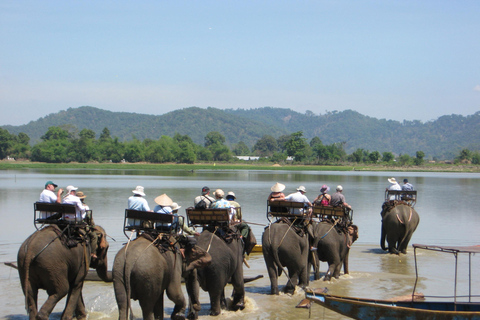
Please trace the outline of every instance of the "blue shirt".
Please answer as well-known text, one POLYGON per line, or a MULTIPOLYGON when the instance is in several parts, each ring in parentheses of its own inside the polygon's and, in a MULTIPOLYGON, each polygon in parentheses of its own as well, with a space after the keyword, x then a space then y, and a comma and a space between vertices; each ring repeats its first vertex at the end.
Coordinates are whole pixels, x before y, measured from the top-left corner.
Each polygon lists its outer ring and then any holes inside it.
POLYGON ((223 199, 219 199, 212 204, 211 208, 231 208, 231 206, 230 202, 222 198, 223 199))
POLYGON ((137 196, 130 196, 128 200, 128 209, 130 209, 142 211, 150 211, 149 205, 148 205, 147 201, 143 197, 137 196))

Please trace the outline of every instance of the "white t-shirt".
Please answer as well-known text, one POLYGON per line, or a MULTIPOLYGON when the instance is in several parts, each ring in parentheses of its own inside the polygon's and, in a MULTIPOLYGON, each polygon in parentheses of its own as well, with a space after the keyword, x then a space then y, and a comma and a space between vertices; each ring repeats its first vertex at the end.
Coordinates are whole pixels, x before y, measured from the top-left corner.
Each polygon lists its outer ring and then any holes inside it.
MULTIPOLYGON (((293 193, 291 194, 284 198, 288 201, 298 202, 302 203, 307 204, 310 202, 308 198, 303 194, 299 191, 295 193, 293 193)), ((295 214, 303 214, 304 212, 304 210, 303 209, 295 208, 292 213, 295 214)))
POLYGON ((57 200, 57 196, 53 191, 46 189, 44 189, 40 195, 39 202, 46 203, 55 203, 57 200))
POLYGON ((85 213, 86 208, 78 197, 74 195, 70 194, 63 199, 63 203, 66 204, 72 204, 76 206, 76 217, 71 214, 65 214, 65 219, 68 220, 76 220, 80 222, 85 218, 86 212, 85 213))

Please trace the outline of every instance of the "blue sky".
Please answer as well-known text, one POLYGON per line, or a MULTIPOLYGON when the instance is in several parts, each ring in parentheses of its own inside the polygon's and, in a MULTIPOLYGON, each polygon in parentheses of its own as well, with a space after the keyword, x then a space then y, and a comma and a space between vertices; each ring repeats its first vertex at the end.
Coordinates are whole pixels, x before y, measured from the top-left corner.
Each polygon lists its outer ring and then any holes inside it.
POLYGON ((398 120, 434 120, 445 114, 470 115, 480 110, 480 1, 261 1, 67 1, 44 1, 0 0, 0 125, 19 125, 71 107, 90 106, 112 111, 133 112, 158 115, 174 110, 190 107, 239 108, 247 109, 267 106, 291 109, 303 113, 308 110, 320 115, 328 111, 351 109, 371 117, 398 120))

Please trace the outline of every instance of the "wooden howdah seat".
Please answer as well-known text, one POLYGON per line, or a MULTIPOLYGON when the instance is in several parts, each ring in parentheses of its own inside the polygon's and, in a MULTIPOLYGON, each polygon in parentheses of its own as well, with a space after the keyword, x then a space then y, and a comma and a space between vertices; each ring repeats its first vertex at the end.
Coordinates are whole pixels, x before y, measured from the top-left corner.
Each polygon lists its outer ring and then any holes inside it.
POLYGON ((301 209, 305 208, 305 204, 301 202, 288 201, 284 200, 279 200, 275 201, 267 201, 267 216, 272 216, 276 218, 286 217, 287 218, 302 218, 307 215, 301 214, 295 214, 296 209, 301 209))
POLYGON ((336 219, 342 219, 346 218, 351 221, 353 220, 353 210, 347 207, 339 206, 333 207, 335 206, 320 206, 314 205, 312 208, 312 215, 315 217, 319 218, 320 220, 331 219, 331 218, 336 219))
MULTIPOLYGON (((48 224, 55 224, 61 226, 65 226, 69 225, 77 227, 84 227, 88 224, 82 219, 77 219, 76 214, 76 210, 75 205, 71 204, 48 203, 36 202, 34 204, 34 224, 37 230, 42 226, 48 224), (75 217, 74 219, 68 218, 67 215, 75 217)), ((87 210, 86 214, 92 217, 92 210, 87 210)))
MULTIPOLYGON (((189 226, 206 226, 204 225, 213 226, 221 226, 219 227, 227 226, 227 227, 231 225, 230 214, 231 210, 227 208, 221 209, 196 209, 191 207, 186 209, 186 213, 189 221, 189 226)), ((241 208, 235 208, 239 214, 241 212, 241 208)))
POLYGON ((146 211, 135 210, 131 209, 125 209, 124 228, 124 234, 129 238, 126 232, 137 232, 137 234, 141 232, 147 231, 167 233, 177 233, 181 224, 183 224, 183 217, 171 214, 146 211), (174 221, 179 220, 181 221, 174 221))
POLYGON ((413 207, 416 203, 417 197, 417 192, 416 190, 412 191, 396 190, 386 190, 385 193, 385 201, 395 200, 396 201, 403 201, 413 207))

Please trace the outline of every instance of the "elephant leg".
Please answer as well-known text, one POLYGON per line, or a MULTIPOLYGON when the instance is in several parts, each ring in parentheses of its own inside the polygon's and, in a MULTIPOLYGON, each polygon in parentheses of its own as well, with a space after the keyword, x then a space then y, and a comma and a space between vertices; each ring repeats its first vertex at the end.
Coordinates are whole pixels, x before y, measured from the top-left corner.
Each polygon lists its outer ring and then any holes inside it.
POLYGON ((50 294, 38 313, 36 317, 36 319, 43 319, 48 320, 51 313, 56 305, 61 299, 67 295, 67 290, 66 290, 52 294, 50 294))
POLYGON ((233 293, 232 291, 233 298, 232 309, 235 311, 239 310, 243 310, 245 307, 244 296, 245 298, 245 292, 243 274, 243 269, 241 269, 236 271, 232 277, 233 293))
POLYGON ((277 268, 276 268, 272 258, 269 256, 265 255, 265 260, 270 281, 271 287, 271 294, 273 295, 277 295, 279 294, 278 283, 278 278, 279 274, 277 272, 277 268))
MULTIPOLYGON (((118 307, 119 316, 119 320, 127 320, 128 318, 128 300, 125 285, 123 281, 114 281, 114 287, 115 295, 118 307)), ((123 275, 121 277, 123 280, 123 275)))
POLYGON ((341 269, 342 265, 343 264, 339 263, 335 265, 333 277, 337 279, 340 277, 341 269))
POLYGON ((221 302, 222 298, 225 299, 224 295, 223 294, 223 287, 221 290, 215 289, 209 290, 210 304, 211 304, 210 309, 210 315, 215 316, 221 314, 221 302))
POLYGON ((194 270, 189 272, 185 275, 185 284, 187 292, 189 299, 189 310, 187 316, 188 319, 198 319, 198 313, 201 309, 201 305, 199 299, 199 284, 197 280, 197 272, 198 271, 194 270))
MULTIPOLYGON (((154 318, 157 320, 163 320, 164 318, 164 293, 160 294, 153 308, 154 308, 153 312, 154 314, 154 318)), ((172 317, 171 319, 176 319, 172 317)))
POLYGON ((407 252, 407 248, 411 238, 413 234, 413 232, 407 232, 409 233, 405 235, 404 239, 400 242, 399 246, 398 251, 404 254, 408 253, 407 252))
POLYGON ((65 309, 64 310, 61 319, 64 320, 69 320, 73 318, 74 311, 76 310, 79 302, 79 298, 80 300, 81 298, 83 286, 83 281, 82 281, 78 284, 77 284, 72 288, 67 296, 67 300, 65 309))
POLYGON ((82 296, 81 294, 78 300, 77 305, 75 312, 75 313, 77 320, 86 319, 87 317, 87 315, 85 306, 83 298, 83 294, 82 296))
POLYGON ((293 295, 295 291, 295 288, 298 282, 298 273, 296 272, 291 272, 289 269, 289 278, 285 287, 284 288, 284 293, 293 295))
POLYGON ((324 281, 330 281, 332 276, 334 275, 336 265, 332 262, 329 262, 328 265, 328 269, 326 275, 325 273, 324 281))
MULTIPOLYGON (((142 313, 143 319, 148 320, 155 320, 154 313, 154 309, 155 305, 158 301, 152 297, 148 294, 143 298, 139 299, 139 303, 142 310, 142 313)), ((163 318, 163 309, 162 311, 161 318, 162 320, 163 318)), ((163 296, 161 296, 162 300, 162 304, 163 302, 163 296)))
POLYGON ((309 271, 306 265, 299 271, 299 279, 298 286, 302 287, 303 288, 309 285, 309 271))
POLYGON ((28 314, 29 314, 29 319, 32 320, 36 319, 36 318, 38 311, 38 307, 37 303, 38 299, 38 288, 31 285, 31 283, 30 283, 26 293, 24 294, 27 296, 26 301, 27 306, 26 306, 28 314))
POLYGON ((185 319, 186 303, 185 298, 181 289, 180 278, 178 282, 172 281, 167 288, 167 295, 170 300, 175 304, 171 317, 172 320, 178 320, 185 319))

